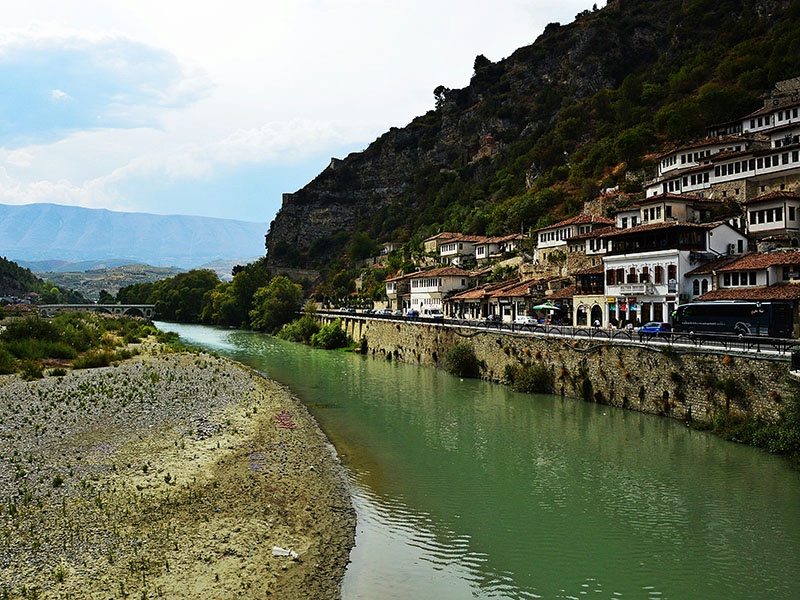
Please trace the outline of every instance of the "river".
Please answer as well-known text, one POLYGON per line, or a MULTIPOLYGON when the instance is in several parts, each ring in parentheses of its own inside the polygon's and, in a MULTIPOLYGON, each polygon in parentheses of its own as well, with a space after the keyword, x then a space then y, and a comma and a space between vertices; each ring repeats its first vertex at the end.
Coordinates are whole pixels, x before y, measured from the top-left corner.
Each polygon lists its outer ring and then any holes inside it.
POLYGON ((287 385, 303 400, 337 449, 351 477, 358 520, 356 542, 343 586, 344 600, 504 598, 709 600, 796 599, 800 582, 800 475, 781 459, 695 431, 676 421, 553 396, 517 394, 498 384, 456 378, 439 371, 347 353, 316 350, 250 332, 158 322, 159 329, 177 331, 183 340, 238 360, 287 385))

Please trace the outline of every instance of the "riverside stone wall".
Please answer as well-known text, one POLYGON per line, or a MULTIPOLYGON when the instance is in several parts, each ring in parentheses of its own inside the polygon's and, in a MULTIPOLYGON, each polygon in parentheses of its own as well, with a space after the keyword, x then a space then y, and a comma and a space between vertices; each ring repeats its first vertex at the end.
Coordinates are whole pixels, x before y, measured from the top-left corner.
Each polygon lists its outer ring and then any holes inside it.
MULTIPOLYGON (((796 384, 788 378, 789 360, 760 358, 721 352, 687 352, 657 344, 615 344, 565 340, 437 325, 342 316, 343 327, 355 341, 365 339, 368 353, 377 359, 394 360, 430 367, 444 368, 448 350, 457 342, 471 343, 478 358, 486 363, 485 376, 502 383, 507 365, 542 364, 553 374, 557 393, 613 406, 682 419, 708 420, 721 410, 774 419, 796 384)), ((326 322, 334 317, 320 317, 326 322)))

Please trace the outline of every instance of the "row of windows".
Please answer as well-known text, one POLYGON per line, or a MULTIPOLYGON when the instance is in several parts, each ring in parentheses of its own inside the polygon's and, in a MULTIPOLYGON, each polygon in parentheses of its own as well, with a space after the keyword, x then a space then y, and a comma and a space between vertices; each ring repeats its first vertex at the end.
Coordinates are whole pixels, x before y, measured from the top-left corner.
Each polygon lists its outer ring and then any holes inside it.
POLYGON ((442 287, 442 278, 424 278, 422 279, 411 279, 411 288, 430 287, 442 287))
MULTIPOLYGON (((800 162, 800 151, 796 150, 764 157, 754 158, 714 166, 714 177, 717 178, 746 173, 760 169, 775 167, 800 162)), ((685 187, 710 183, 709 172, 685 176, 681 179, 671 180, 665 183, 666 191, 671 192, 681 192, 681 185, 685 187)))
POLYGON ((711 155, 711 150, 707 150, 703 151, 697 152, 681 155, 681 164, 685 164, 688 162, 692 162, 697 163, 703 158, 707 157, 711 155))
POLYGON ((788 120, 794 118, 798 118, 798 107, 794 107, 794 108, 783 110, 778 111, 777 116, 777 122, 788 120))
POLYGON ((725 287, 744 286, 753 286, 757 285, 757 274, 754 270, 750 272, 739 272, 723 273, 723 284, 725 287))
MULTIPOLYGON (((638 218, 635 216, 631 216, 630 219, 630 227, 636 227, 638 223, 638 218)), ((628 228, 628 217, 622 217, 621 220, 621 228, 626 229, 624 228, 628 228)))
POLYGON ((757 127, 761 127, 768 126, 772 124, 772 115, 769 115, 761 117, 750 119, 750 129, 753 129, 757 127))
POLYGON ((774 141, 774 147, 777 148, 783 147, 800 143, 800 135, 794 135, 794 137, 790 134, 783 137, 784 138, 779 138, 774 141))
MULTIPOLYGON (((777 207, 775 208, 757 210, 751 210, 749 214, 749 224, 759 224, 777 222, 783 221, 783 207, 777 207)), ((796 208, 793 206, 788 206, 788 220, 793 221, 796 219, 796 208)))
POLYGON ((572 237, 570 228, 566 228, 558 230, 540 233, 539 237, 539 241, 542 242, 558 240, 565 240, 570 237, 572 237))
POLYGON ((665 271, 664 267, 660 265, 656 266, 652 270, 647 266, 643 266, 638 273, 635 267, 630 267, 627 271, 623 268, 609 269, 606 272, 606 285, 616 285, 642 283, 648 283, 652 280, 653 284, 662 284, 671 280, 677 279, 677 264, 669 264, 666 269, 666 281, 664 278, 665 271))
POLYGON ((463 243, 450 243, 441 245, 440 249, 440 253, 444 254, 445 253, 449 253, 454 252, 458 250, 463 249, 463 243))

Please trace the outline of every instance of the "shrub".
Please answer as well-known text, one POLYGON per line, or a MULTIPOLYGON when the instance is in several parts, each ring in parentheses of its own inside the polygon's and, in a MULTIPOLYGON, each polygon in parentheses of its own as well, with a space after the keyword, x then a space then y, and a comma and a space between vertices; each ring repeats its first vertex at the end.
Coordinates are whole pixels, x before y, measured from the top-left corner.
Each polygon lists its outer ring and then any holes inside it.
POLYGON ((109 366, 111 364, 115 357, 114 353, 107 350, 97 351, 89 352, 78 358, 73 361, 73 369, 80 369, 97 368, 109 366))
POLYGON ((341 319, 337 319, 321 327, 319 331, 311 336, 311 346, 324 349, 333 349, 351 346, 353 343, 352 339, 348 336, 342 327, 341 319))
POLYGON ((518 392, 548 394, 553 393, 555 386, 555 381, 554 374, 544 364, 538 363, 536 364, 520 365, 511 367, 506 369, 506 379, 513 390, 518 392))
POLYGON ((22 376, 24 380, 30 381, 36 379, 42 379, 44 376, 42 365, 36 362, 32 361, 27 361, 23 364, 22 371, 22 376))
POLYGON ((17 367, 16 360, 12 354, 4 347, 0 347, 0 374, 9 374, 17 372, 17 367))
POLYGON ((305 315, 300 318, 286 325, 278 332, 277 337, 285 340, 309 344, 313 336, 320 331, 320 326, 312 316, 305 315))
POLYGON ((485 362, 479 361, 472 346, 466 343, 458 343, 450 348, 446 357, 446 370, 453 375, 460 377, 479 377, 485 368, 485 362))

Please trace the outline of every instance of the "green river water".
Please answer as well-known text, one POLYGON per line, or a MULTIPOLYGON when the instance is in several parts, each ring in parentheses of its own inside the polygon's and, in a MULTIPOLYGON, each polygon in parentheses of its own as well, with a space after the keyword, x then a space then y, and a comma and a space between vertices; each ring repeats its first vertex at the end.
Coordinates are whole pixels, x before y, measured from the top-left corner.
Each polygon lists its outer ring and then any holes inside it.
POLYGON ((489 598, 705 600, 800 599, 800 475, 778 458, 720 440, 674 421, 553 396, 516 394, 497 384, 454 378, 442 372, 353 354, 317 350, 251 332, 159 323, 160 329, 177 331, 183 340, 236 359, 287 385, 308 407, 339 452, 351 478, 358 519, 356 544, 343 585, 344 600, 489 598))

